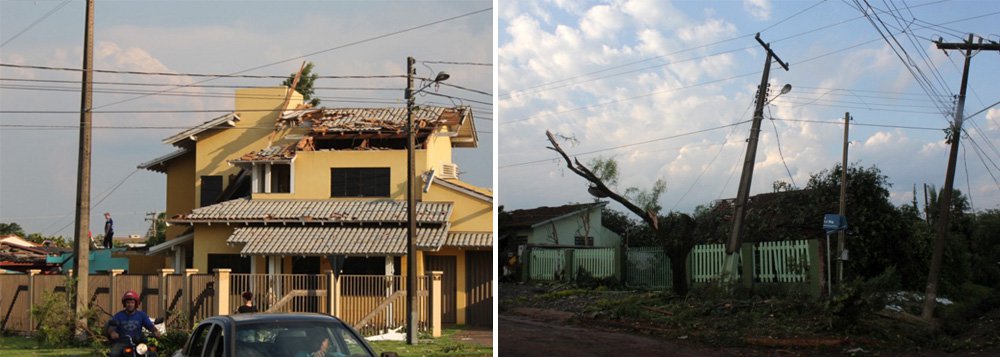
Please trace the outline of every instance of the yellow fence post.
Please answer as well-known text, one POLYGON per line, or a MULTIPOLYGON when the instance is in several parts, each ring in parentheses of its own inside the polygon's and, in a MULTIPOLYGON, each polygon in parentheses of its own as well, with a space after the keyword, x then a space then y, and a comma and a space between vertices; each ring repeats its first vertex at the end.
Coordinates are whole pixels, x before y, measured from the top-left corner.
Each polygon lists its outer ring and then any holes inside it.
POLYGON ((167 288, 168 284, 167 283, 168 277, 175 269, 159 269, 159 284, 158 288, 159 294, 159 299, 158 304, 160 313, 165 319, 169 314, 167 310, 168 306, 167 302, 169 298, 167 288))
POLYGON ((217 315, 229 315, 230 301, 230 279, 231 269, 224 268, 215 269, 215 298, 217 315))
MULTIPOLYGON (((28 269, 29 277, 29 291, 28 289, 29 306, 35 306, 35 302, 34 298, 35 290, 34 286, 35 276, 41 273, 41 269, 28 269)), ((35 325, 33 315, 29 313, 29 332, 35 330, 35 325)))
POLYGON ((442 305, 441 288, 443 272, 441 271, 431 271, 430 274, 432 279, 431 286, 431 305, 432 337, 436 338, 441 336, 442 305))
POLYGON ((198 273, 198 269, 184 269, 184 285, 182 294, 183 300, 183 308, 189 322, 192 322, 194 315, 192 309, 193 289, 191 276, 198 273))
POLYGON ((327 281, 326 308, 328 314, 340 318, 337 308, 339 295, 339 286, 337 286, 337 278, 333 270, 328 270, 325 272, 327 281))
MULTIPOLYGON (((117 306, 115 302, 122 296, 127 289, 123 291, 118 291, 115 286, 115 278, 120 275, 124 273, 124 269, 111 269, 108 273, 109 280, 108 285, 109 283, 108 293, 109 291, 109 308, 108 310, 112 315, 119 310, 115 306, 117 306)), ((137 307, 139 306, 138 303, 140 301, 137 301, 137 307)))

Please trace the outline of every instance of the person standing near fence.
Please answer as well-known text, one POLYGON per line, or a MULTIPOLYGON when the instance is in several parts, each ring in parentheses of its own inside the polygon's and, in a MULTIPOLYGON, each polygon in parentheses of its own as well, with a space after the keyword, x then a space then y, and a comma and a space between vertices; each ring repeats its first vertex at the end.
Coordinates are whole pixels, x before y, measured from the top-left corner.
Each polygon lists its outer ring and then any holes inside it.
POLYGON ((241 294, 244 300, 244 304, 240 306, 237 310, 238 313, 254 313, 258 312, 258 308, 253 305, 253 293, 249 291, 246 291, 241 294))
POLYGON ((106 219, 104 230, 105 235, 104 238, 104 248, 108 249, 112 248, 114 232, 113 225, 113 220, 109 212, 105 212, 104 215, 106 219))

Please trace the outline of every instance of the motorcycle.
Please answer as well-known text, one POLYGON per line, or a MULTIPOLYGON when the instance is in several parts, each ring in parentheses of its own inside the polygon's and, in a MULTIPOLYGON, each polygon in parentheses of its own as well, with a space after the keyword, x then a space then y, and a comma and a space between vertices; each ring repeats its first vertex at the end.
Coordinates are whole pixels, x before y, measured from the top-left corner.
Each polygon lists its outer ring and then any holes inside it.
MULTIPOLYGON (((124 335, 127 337, 127 341, 124 346, 122 353, 123 356, 128 357, 138 357, 142 356, 149 357, 156 357, 157 346, 146 344, 145 332, 143 337, 137 341, 133 339, 131 335, 124 335)), ((162 332, 163 329, 162 324, 164 320, 163 318, 158 318, 153 320, 153 324, 162 332)), ((114 326, 117 330, 118 326, 118 321, 112 320, 108 322, 109 326, 114 326)))

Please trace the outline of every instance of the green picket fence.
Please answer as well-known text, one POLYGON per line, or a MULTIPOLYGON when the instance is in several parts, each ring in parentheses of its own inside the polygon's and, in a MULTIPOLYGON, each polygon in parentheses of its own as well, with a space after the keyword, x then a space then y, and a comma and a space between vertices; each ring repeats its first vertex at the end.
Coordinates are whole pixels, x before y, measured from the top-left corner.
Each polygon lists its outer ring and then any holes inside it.
MULTIPOLYGON (((688 256, 689 262, 689 273, 690 281, 697 283, 703 283, 718 280, 721 274, 724 261, 726 257, 726 246, 723 244, 708 244, 694 246, 688 256)), ((736 254, 739 259, 737 264, 741 264, 742 260, 739 250, 736 254)), ((738 269, 736 275, 732 278, 739 279, 742 274, 738 269)))
POLYGON ((584 269, 588 272, 595 278, 601 278, 614 277, 616 269, 615 264, 615 258, 616 248, 597 248, 595 249, 575 249, 572 255, 573 259, 573 277, 577 276, 580 269, 584 269))
POLYGON ((767 283, 778 282, 782 283, 803 282, 808 281, 808 271, 810 264, 808 240, 794 241, 764 242, 757 243, 754 249, 754 276, 758 282, 767 283))
POLYGON ((672 289, 673 285, 672 276, 672 271, 670 267, 670 260, 665 251, 660 247, 639 247, 637 248, 631 248, 626 251, 626 269, 627 285, 635 287, 654 289, 672 289))
POLYGON ((530 249, 529 275, 530 280, 557 280, 557 274, 561 273, 565 264, 565 249, 530 249))

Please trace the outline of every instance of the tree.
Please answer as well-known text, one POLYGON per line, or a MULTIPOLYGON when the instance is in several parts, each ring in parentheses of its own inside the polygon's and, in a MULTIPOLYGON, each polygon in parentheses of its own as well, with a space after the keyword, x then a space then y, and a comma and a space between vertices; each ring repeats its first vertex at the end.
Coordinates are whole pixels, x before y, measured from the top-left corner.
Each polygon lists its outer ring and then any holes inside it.
MULTIPOLYGON (((314 91, 314 83, 318 76, 318 75, 311 72, 314 66, 312 62, 306 62, 301 71, 301 75, 298 82, 295 87, 296 91, 303 95, 303 99, 315 108, 320 104, 320 99, 313 97, 314 91)), ((296 73, 292 73, 289 77, 282 82, 283 86, 290 87, 294 81, 296 73)))
POLYGON ((25 234, 21 226, 16 223, 12 222, 10 223, 0 223, 0 235, 16 235, 20 237, 25 237, 25 234))
MULTIPOLYGON (((612 190, 608 183, 616 183, 618 176, 617 163, 612 159, 598 159, 591 162, 592 169, 582 164, 577 160, 572 161, 559 145, 554 135, 547 130, 546 134, 552 146, 548 148, 556 151, 563 157, 569 169, 590 182, 588 191, 597 198, 608 197, 620 203, 643 220, 647 225, 646 232, 638 233, 636 238, 643 237, 654 237, 653 241, 664 249, 670 258, 675 293, 682 295, 688 292, 686 257, 695 244, 696 240, 693 234, 696 228, 695 220, 686 214, 672 213, 666 216, 659 216, 659 212, 662 208, 659 204, 659 198, 666 188, 666 183, 659 178, 651 189, 645 190, 632 187, 626 190, 625 197, 612 190), (670 229, 660 229, 660 222, 670 229)), ((630 220, 617 219, 612 225, 628 224, 630 220)), ((623 232, 630 232, 627 227, 623 232)))

